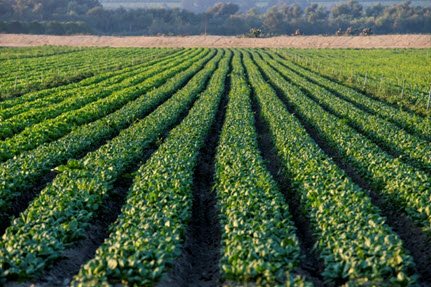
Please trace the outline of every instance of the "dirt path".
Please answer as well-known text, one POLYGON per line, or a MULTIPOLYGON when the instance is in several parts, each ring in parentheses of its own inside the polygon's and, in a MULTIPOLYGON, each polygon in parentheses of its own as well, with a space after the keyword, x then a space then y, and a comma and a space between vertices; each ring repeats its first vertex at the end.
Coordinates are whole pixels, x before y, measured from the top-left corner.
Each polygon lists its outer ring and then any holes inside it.
POLYGON ((122 37, 104 36, 61 36, 39 35, 7 34, 0 34, 0 46, 18 47, 48 45, 87 46, 93 46, 102 47, 106 46, 115 47, 215 47, 219 48, 224 47, 266 47, 279 48, 283 47, 300 48, 431 48, 431 35, 385 35, 361 37, 362 36, 302 36, 294 37, 284 36, 269 38, 254 39, 222 36, 198 36, 176 37, 157 37, 135 36, 122 37))

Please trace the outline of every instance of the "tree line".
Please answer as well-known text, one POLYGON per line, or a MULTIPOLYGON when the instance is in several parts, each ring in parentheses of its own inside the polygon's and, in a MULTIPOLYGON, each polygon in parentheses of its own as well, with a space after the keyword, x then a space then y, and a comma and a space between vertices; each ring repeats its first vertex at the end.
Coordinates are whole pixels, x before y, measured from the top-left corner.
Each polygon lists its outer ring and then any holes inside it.
POLYGON ((229 3, 217 3, 211 7, 204 13, 195 13, 185 9, 141 9, 127 10, 123 8, 111 10, 104 9, 97 0, 0 0, 0 32, 15 33, 54 34, 74 34, 123 35, 197 35, 205 33, 216 35, 245 35, 251 37, 281 35, 315 35, 319 34, 326 35, 382 34, 405 33, 431 33, 431 7, 415 7, 408 1, 390 6, 385 6, 379 3, 365 9, 358 1, 354 0, 336 5, 330 10, 317 4, 312 4, 304 9, 296 4, 275 5, 263 12, 253 7, 245 12, 241 12, 237 4, 229 3))

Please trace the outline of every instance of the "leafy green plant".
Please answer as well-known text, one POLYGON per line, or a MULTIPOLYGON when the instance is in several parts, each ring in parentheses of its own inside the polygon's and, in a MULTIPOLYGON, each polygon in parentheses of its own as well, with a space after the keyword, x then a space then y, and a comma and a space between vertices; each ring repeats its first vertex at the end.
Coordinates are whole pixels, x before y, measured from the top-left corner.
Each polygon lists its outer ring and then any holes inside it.
MULTIPOLYGON (((208 85, 182 123, 170 132, 166 140, 157 151, 137 172, 126 203, 122 209, 122 213, 112 229, 111 236, 96 252, 96 257, 83 266, 72 285, 77 286, 97 286, 114 282, 121 282, 125 284, 136 284, 147 285, 155 282, 172 267, 173 261, 180 254, 180 250, 191 214, 193 196, 192 192, 193 176, 199 151, 204 144, 204 140, 212 125, 224 90, 224 85, 229 68, 231 52, 227 51, 218 68, 211 77, 208 85)), ((175 100, 182 103, 185 94, 175 100)), ((202 84, 196 81, 196 85, 202 84)))
POLYGON ((239 52, 235 51, 231 76, 231 88, 225 121, 216 155, 216 180, 214 188, 217 193, 218 204, 220 209, 220 220, 223 232, 222 237, 222 256, 220 264, 223 279, 244 283, 249 282, 255 282, 260 285, 280 283, 284 280, 283 276, 286 270, 291 271, 299 265, 300 255, 299 244, 295 234, 296 230, 291 220, 288 208, 274 180, 265 166, 258 149, 256 132, 254 126, 254 120, 251 108, 250 93, 244 73, 244 69, 241 62, 239 52))
MULTIPOLYGON (((296 107, 296 111, 309 123, 315 127, 330 146, 339 152, 347 162, 353 166, 360 175, 364 177, 376 191, 380 192, 389 204, 401 209, 431 237, 430 205, 429 201, 431 188, 429 175, 413 168, 399 159, 395 159, 380 149, 376 144, 347 125, 345 121, 326 111, 312 100, 308 98, 296 87, 289 84, 278 76, 278 80, 272 80, 284 93, 289 102, 296 107)), ((275 61, 264 55, 265 60, 280 73, 288 76, 288 71, 275 61)))
POLYGON ((382 100, 414 111, 423 115, 430 115, 426 111, 426 106, 430 85, 429 79, 430 69, 430 49, 288 49, 278 49, 279 54, 291 60, 296 64, 305 68, 323 75, 329 79, 338 81, 362 92, 366 92, 368 96, 371 96, 378 100, 382 100), (404 94, 402 93, 403 81, 406 80, 404 94), (367 79, 366 87, 364 85, 366 75, 367 79))
MULTIPOLYGON (((146 92, 163 84, 167 79, 166 75, 161 74, 165 71, 170 71, 171 75, 175 72, 169 70, 174 67, 187 67, 183 63, 185 55, 182 54, 177 57, 168 59, 148 68, 141 69, 137 69, 137 75, 120 75, 123 81, 118 84, 114 84, 105 88, 96 84, 87 90, 84 89, 78 96, 70 97, 58 104, 52 105, 45 108, 33 109, 10 118, 5 121, 0 123, 0 128, 6 130, 15 135, 3 141, 0 141, 0 160, 3 161, 9 159, 23 151, 33 149, 44 143, 50 142, 63 136, 79 126, 93 121, 103 117, 111 113, 146 92)), ((196 56, 200 51, 194 51, 189 56, 196 56)), ((6 132, 2 136, 7 137, 6 132)))
MULTIPOLYGON (((95 213, 104 202, 116 179, 122 175, 131 165, 142 157, 144 153, 161 134, 178 120, 182 112, 186 111, 198 94, 204 88, 201 84, 213 73, 222 54, 213 50, 203 58, 193 63, 191 68, 196 74, 184 87, 144 119, 133 124, 128 128, 121 131, 119 135, 95 151, 89 153, 79 161, 72 161, 64 171, 46 188, 40 194, 20 216, 13 220, 12 225, 6 229, 3 240, 0 244, 0 278, 17 278, 21 279, 35 277, 48 265, 61 256, 63 250, 84 235, 89 223, 95 213), (202 69, 203 64, 210 62, 202 69)), ((160 92, 155 89, 154 94, 160 92)))
POLYGON ((117 70, 133 66, 147 60, 152 59, 149 57, 142 57, 145 51, 155 49, 131 48, 82 48, 64 53, 54 54, 48 57, 27 57, 4 60, 0 62, 0 78, 2 78, 0 98, 4 100, 24 95, 30 92, 52 88, 61 85, 74 84, 76 81, 101 74, 103 78, 110 75, 105 73, 108 70, 117 70))
POLYGON ((5 120, 32 109, 38 109, 62 102, 67 99, 71 98, 89 90, 107 88, 128 78, 136 75, 146 70, 142 68, 149 68, 173 58, 190 53, 189 49, 177 50, 160 50, 156 49, 146 51, 144 58, 143 56, 144 63, 120 70, 108 71, 83 80, 78 83, 58 87, 54 88, 26 94, 20 97, 4 101, 0 103, 0 119, 5 120))
MULTIPOLYGON (((285 72, 290 81, 308 91, 315 100, 324 107, 340 118, 345 119, 348 124, 367 136, 377 144, 386 148, 396 154, 402 156, 400 159, 419 169, 425 170, 427 172, 431 172, 431 147, 428 140, 423 139, 421 136, 412 134, 385 119, 374 114, 365 111, 357 107, 349 101, 335 97, 332 93, 319 85, 314 84, 295 73, 291 71, 287 70, 285 72)), ((415 126, 421 126, 426 130, 424 134, 429 134, 430 130, 430 123, 428 118, 422 121, 419 117, 417 121, 422 123, 415 126)))
MULTIPOLYGON (((42 145, 31 151, 23 152, 17 157, 0 164, 0 174, 3 181, 0 182, 0 210, 4 210, 8 208, 12 200, 29 188, 52 169, 66 160, 77 155, 102 142, 106 139, 127 127, 153 108, 165 100, 194 74, 197 68, 191 64, 198 58, 209 59, 208 50, 202 51, 191 58, 184 60, 183 64, 179 65, 159 74, 152 80, 139 88, 143 91, 150 91, 146 94, 140 94, 139 90, 133 89, 133 93, 138 97, 135 101, 131 101, 118 110, 107 116, 92 123, 78 127, 62 138, 47 145, 42 145), (158 89, 153 89, 156 82, 168 81, 158 89)), ((120 99, 125 95, 116 95, 120 99)))
MULTIPOLYGON (((248 53, 244 52, 244 60, 248 75, 262 109, 262 114, 267 123, 279 156, 292 182, 292 186, 300 195, 303 212, 309 218, 317 240, 316 247, 320 252, 320 256, 325 266, 324 277, 326 282, 340 285, 345 283, 350 284, 395 284, 402 285, 414 284, 416 278, 412 276, 414 263, 412 259, 403 248, 401 239, 386 225, 384 219, 365 192, 351 182, 344 172, 339 169, 324 153, 310 137, 294 115, 288 113, 272 88, 262 77, 257 66, 253 62, 248 53)), ((270 82, 287 84, 284 79, 276 75, 270 67, 253 53, 253 57, 268 78, 270 82)))

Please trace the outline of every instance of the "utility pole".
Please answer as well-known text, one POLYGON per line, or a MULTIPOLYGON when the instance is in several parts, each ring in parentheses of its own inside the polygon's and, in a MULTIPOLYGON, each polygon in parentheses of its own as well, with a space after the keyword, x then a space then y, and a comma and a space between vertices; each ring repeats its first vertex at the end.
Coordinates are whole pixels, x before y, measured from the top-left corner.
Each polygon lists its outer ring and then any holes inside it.
POLYGON ((368 75, 368 71, 366 71, 366 73, 364 83, 364 88, 366 88, 367 81, 368 75))
POLYGON ((204 35, 206 36, 207 35, 207 31, 208 17, 206 16, 208 16, 206 12, 205 14, 205 29, 204 27, 205 30, 204 35))
POLYGON ((430 89, 427 105, 427 112, 429 109, 431 98, 431 87, 430 85, 430 89))

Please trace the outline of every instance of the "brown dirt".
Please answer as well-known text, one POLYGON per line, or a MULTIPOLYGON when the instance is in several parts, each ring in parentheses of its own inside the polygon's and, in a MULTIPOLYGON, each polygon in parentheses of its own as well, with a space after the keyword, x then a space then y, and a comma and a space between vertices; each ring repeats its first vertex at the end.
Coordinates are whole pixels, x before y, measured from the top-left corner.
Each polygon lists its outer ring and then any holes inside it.
MULTIPOLYGON (((132 177, 125 175, 130 175, 137 171, 142 164, 146 162, 157 149, 155 145, 146 150, 140 161, 135 163, 126 170, 123 175, 118 178, 113 184, 114 187, 104 205, 99 209, 95 218, 91 220, 89 229, 86 233, 86 237, 78 241, 73 245, 65 250, 62 255, 62 258, 57 261, 39 277, 37 285, 39 287, 69 286, 73 276, 77 274, 83 265, 94 257, 96 251, 109 235, 109 226, 115 222, 120 214, 122 206, 126 200, 129 190, 133 183, 132 177)), ((167 132, 164 133, 163 138, 166 136, 167 132)))
POLYGON ((9 227, 12 222, 12 218, 18 217, 20 213, 27 209, 29 204, 33 201, 35 197, 39 195, 41 191, 53 181, 57 174, 52 171, 47 171, 44 175, 39 178, 34 186, 30 188, 24 190, 20 190, 18 196, 11 201, 10 207, 0 213, 0 236, 3 235, 7 227, 9 227))
POLYGON ((431 35, 389 35, 367 36, 283 36, 268 38, 241 38, 233 36, 201 36, 167 37, 129 36, 126 37, 77 35, 75 36, 30 35, 20 34, 0 34, 0 46, 11 47, 39 46, 44 45, 87 46, 103 47, 107 46, 114 47, 212 47, 216 48, 229 47, 257 47, 280 48, 284 47, 289 48, 431 48, 431 35))
POLYGON ((301 206, 299 194, 294 191, 283 167, 276 153, 275 147, 272 141, 268 126, 261 116, 261 108, 253 95, 252 100, 252 109, 254 113, 256 130, 258 137, 258 145, 267 168, 276 182, 289 208, 296 231, 301 251, 302 258, 300 264, 292 274, 297 273, 302 276, 308 281, 313 283, 314 287, 323 286, 323 279, 321 274, 324 270, 323 262, 320 261, 318 251, 313 249, 314 245, 316 244, 316 240, 313 236, 313 231, 309 220, 304 215, 301 210, 301 206))
MULTIPOLYGON (((302 212, 300 195, 291 187, 292 183, 288 177, 288 173, 283 166, 277 154, 276 148, 272 140, 268 126, 261 114, 261 108, 257 101, 255 92, 252 89, 252 109, 254 114, 256 131, 258 135, 258 146, 267 168, 276 182, 289 208, 296 231, 301 251, 302 258, 300 264, 292 274, 297 273, 302 276, 308 281, 313 283, 314 286, 324 286, 322 274, 325 268, 324 264, 320 259, 319 251, 313 248, 316 243, 316 239, 313 235, 313 231, 309 220, 302 212)), ((268 82, 266 75, 261 72, 262 77, 268 82)), ((293 111, 287 104, 286 107, 291 114, 293 111)), ((275 90, 280 99, 286 104, 280 96, 277 90, 275 90)), ((254 62, 259 69, 261 68, 254 62)))
POLYGON ((226 109, 228 100, 227 96, 230 90, 230 72, 232 68, 230 64, 228 75, 225 77, 224 92, 220 100, 214 121, 209 132, 206 137, 204 144, 200 150, 193 178, 193 200, 192 213, 187 232, 180 256, 175 260, 172 269, 165 278, 158 282, 157 287, 180 286, 217 286, 219 278, 220 272, 218 264, 221 256, 221 228, 218 211, 216 194, 212 189, 214 182, 216 149, 218 144, 225 118, 226 109))

